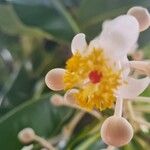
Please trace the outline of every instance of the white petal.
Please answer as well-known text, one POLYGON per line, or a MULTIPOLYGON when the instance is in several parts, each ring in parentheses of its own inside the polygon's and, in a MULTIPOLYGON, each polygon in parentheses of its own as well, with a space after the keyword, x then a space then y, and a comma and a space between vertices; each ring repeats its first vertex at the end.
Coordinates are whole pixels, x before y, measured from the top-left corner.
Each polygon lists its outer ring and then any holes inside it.
POLYGON ((97 39, 95 39, 91 41, 89 45, 89 49, 98 48, 100 48, 99 40, 97 39))
POLYGON ((84 52, 87 46, 87 43, 85 38, 85 34, 81 33, 80 33, 75 36, 74 37, 71 44, 71 50, 74 55, 78 50, 80 53, 84 53, 84 52))
POLYGON ((150 76, 150 61, 130 61, 129 63, 130 67, 135 69, 139 71, 143 74, 145 74, 149 76, 150 76))
POLYGON ((100 45, 99 41, 99 37, 96 37, 96 38, 91 41, 90 41, 86 54, 88 54, 93 51, 94 47, 96 49, 100 49, 101 48, 100 45))
POLYGON ((109 67, 110 65, 112 69, 113 68, 114 71, 118 71, 122 70, 121 73, 123 78, 127 78, 127 77, 130 72, 130 68, 129 61, 127 57, 122 57, 121 59, 117 57, 117 58, 114 57, 110 55, 109 58, 111 59, 108 59, 109 67))
POLYGON ((135 53, 139 46, 138 47, 138 43, 135 43, 131 48, 126 51, 128 51, 128 55, 129 53, 130 55, 135 53))
POLYGON ((121 62, 122 73, 122 77, 124 78, 128 78, 126 77, 128 76, 130 72, 130 68, 129 61, 127 57, 124 57, 121 62))
POLYGON ((103 28, 102 32, 100 36, 100 41, 99 41, 102 48, 106 51, 107 55, 113 55, 116 59, 116 57, 120 58, 125 56, 126 55, 128 50, 134 46, 138 38, 139 34, 139 25, 135 17, 128 15, 122 15, 110 21, 104 22, 103 27, 103 28))
POLYGON ((146 77, 142 79, 136 79, 128 77, 127 82, 128 83, 125 83, 121 86, 117 92, 117 95, 120 95, 122 98, 127 99, 131 99, 135 98, 143 92, 148 86, 150 82, 150 78, 148 77, 146 77))

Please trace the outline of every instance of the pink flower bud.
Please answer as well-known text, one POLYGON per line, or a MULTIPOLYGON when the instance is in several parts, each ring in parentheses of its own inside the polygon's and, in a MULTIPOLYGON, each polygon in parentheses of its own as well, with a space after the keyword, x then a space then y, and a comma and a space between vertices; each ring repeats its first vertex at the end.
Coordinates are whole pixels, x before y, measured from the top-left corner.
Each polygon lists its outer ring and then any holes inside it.
POLYGON ((133 8, 129 9, 128 14, 134 16, 137 20, 139 24, 140 31, 143 31, 149 28, 150 26, 150 15, 147 9, 142 7, 131 7, 133 8))
POLYGON ((133 136, 133 129, 132 127, 127 120, 122 117, 110 116, 112 117, 107 118, 104 122, 101 128, 101 136, 103 140, 106 144, 111 145, 113 146, 118 147, 128 144, 131 140, 133 136))
POLYGON ((18 133, 18 139, 22 142, 26 144, 30 143, 30 142, 34 141, 36 135, 35 134, 35 133, 32 128, 26 128, 22 130, 18 133))
POLYGON ((58 94, 56 94, 52 96, 50 100, 53 105, 58 106, 59 106, 64 104, 64 100, 62 96, 58 94))
POLYGON ((75 104, 76 103, 75 100, 75 95, 74 94, 78 93, 78 90, 76 89, 73 89, 69 90, 65 93, 64 98, 65 102, 71 104, 75 104))
POLYGON ((64 84, 63 79, 65 71, 65 70, 60 68, 56 68, 51 70, 47 73, 47 74, 45 78, 45 82, 47 86, 51 89, 55 91, 63 90, 64 88, 64 84))

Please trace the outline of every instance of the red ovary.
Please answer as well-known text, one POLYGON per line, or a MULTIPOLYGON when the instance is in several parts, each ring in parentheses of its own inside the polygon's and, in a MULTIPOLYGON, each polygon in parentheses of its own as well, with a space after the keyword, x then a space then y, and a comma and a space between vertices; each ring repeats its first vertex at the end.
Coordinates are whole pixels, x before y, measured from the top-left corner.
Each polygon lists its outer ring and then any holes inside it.
POLYGON ((92 83, 95 84, 101 81, 102 75, 102 73, 97 72, 99 71, 93 70, 95 71, 91 71, 89 74, 89 78, 92 83))

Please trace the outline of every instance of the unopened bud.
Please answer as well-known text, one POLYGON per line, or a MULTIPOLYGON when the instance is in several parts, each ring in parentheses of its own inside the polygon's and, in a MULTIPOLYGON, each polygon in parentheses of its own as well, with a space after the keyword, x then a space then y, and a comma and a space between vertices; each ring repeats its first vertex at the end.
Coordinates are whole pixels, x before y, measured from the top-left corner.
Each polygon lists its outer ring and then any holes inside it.
POLYGON ((26 144, 30 143, 30 142, 34 141, 35 137, 35 133, 32 128, 26 128, 22 130, 18 133, 18 139, 22 142, 26 144))
POLYGON ((56 106, 60 106, 64 104, 64 100, 63 96, 59 95, 60 94, 56 94, 52 96, 50 100, 51 103, 56 106))
POLYGON ((137 51, 132 54, 132 56, 133 60, 137 61, 141 61, 143 59, 144 55, 144 53, 140 50, 141 51, 137 51))
POLYGON ((107 118, 104 122, 101 128, 101 136, 103 140, 106 144, 111 145, 113 146, 118 147, 128 144, 131 140, 133 136, 133 129, 132 127, 127 120, 122 117, 110 116, 112 117, 107 118))
POLYGON ((65 72, 65 70, 60 68, 56 68, 51 70, 46 74, 45 81, 46 85, 51 89, 55 91, 63 90, 64 88, 64 84, 63 79, 65 72))
POLYGON ((76 89, 73 89, 69 90, 65 93, 64 98, 65 102, 71 104, 76 104, 75 95, 77 92, 78 94, 78 90, 76 89))
POLYGON ((127 14, 134 16, 137 20, 139 24, 139 27, 140 31, 143 31, 149 28, 150 26, 150 15, 147 9, 142 7, 133 7, 130 9, 129 10, 127 14))

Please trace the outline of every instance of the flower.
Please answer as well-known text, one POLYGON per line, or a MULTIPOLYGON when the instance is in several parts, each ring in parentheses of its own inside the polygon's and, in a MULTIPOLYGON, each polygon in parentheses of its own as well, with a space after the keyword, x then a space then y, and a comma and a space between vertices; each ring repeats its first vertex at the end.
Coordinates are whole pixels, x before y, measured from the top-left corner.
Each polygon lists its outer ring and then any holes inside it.
POLYGON ((138 38, 140 31, 140 24, 139 20, 133 15, 128 14, 126 15, 122 15, 112 20, 106 21, 103 24, 103 28, 101 34, 94 39, 88 44, 85 39, 85 35, 82 33, 77 34, 73 39, 71 45, 71 50, 73 55, 66 63, 66 71, 63 70, 61 76, 59 71, 58 80, 56 75, 54 81, 51 77, 49 82, 47 77, 52 76, 53 69, 48 73, 45 80, 47 85, 51 82, 51 84, 55 85, 55 82, 61 79, 61 88, 57 89, 63 89, 67 90, 76 89, 77 91, 73 94, 76 104, 87 109, 95 109, 103 110, 107 108, 111 108, 115 102, 117 97, 120 97, 124 99, 132 99, 136 97, 140 94, 146 89, 150 82, 150 78, 146 77, 139 79, 131 77, 129 73, 133 62, 128 61, 127 55, 137 43, 138 38))
POLYGON ((111 67, 109 65, 107 59, 106 59, 102 49, 97 49, 93 48, 90 53, 86 55, 82 55, 78 52, 77 52, 67 61, 66 66, 66 71, 64 77, 65 90, 66 89, 70 89, 74 88, 74 87, 78 89, 78 93, 74 94, 74 95, 76 99, 76 103, 82 107, 89 109, 96 108, 102 110, 106 108, 111 108, 115 100, 114 91, 115 90, 116 90, 120 83, 120 71, 116 71, 111 67))

